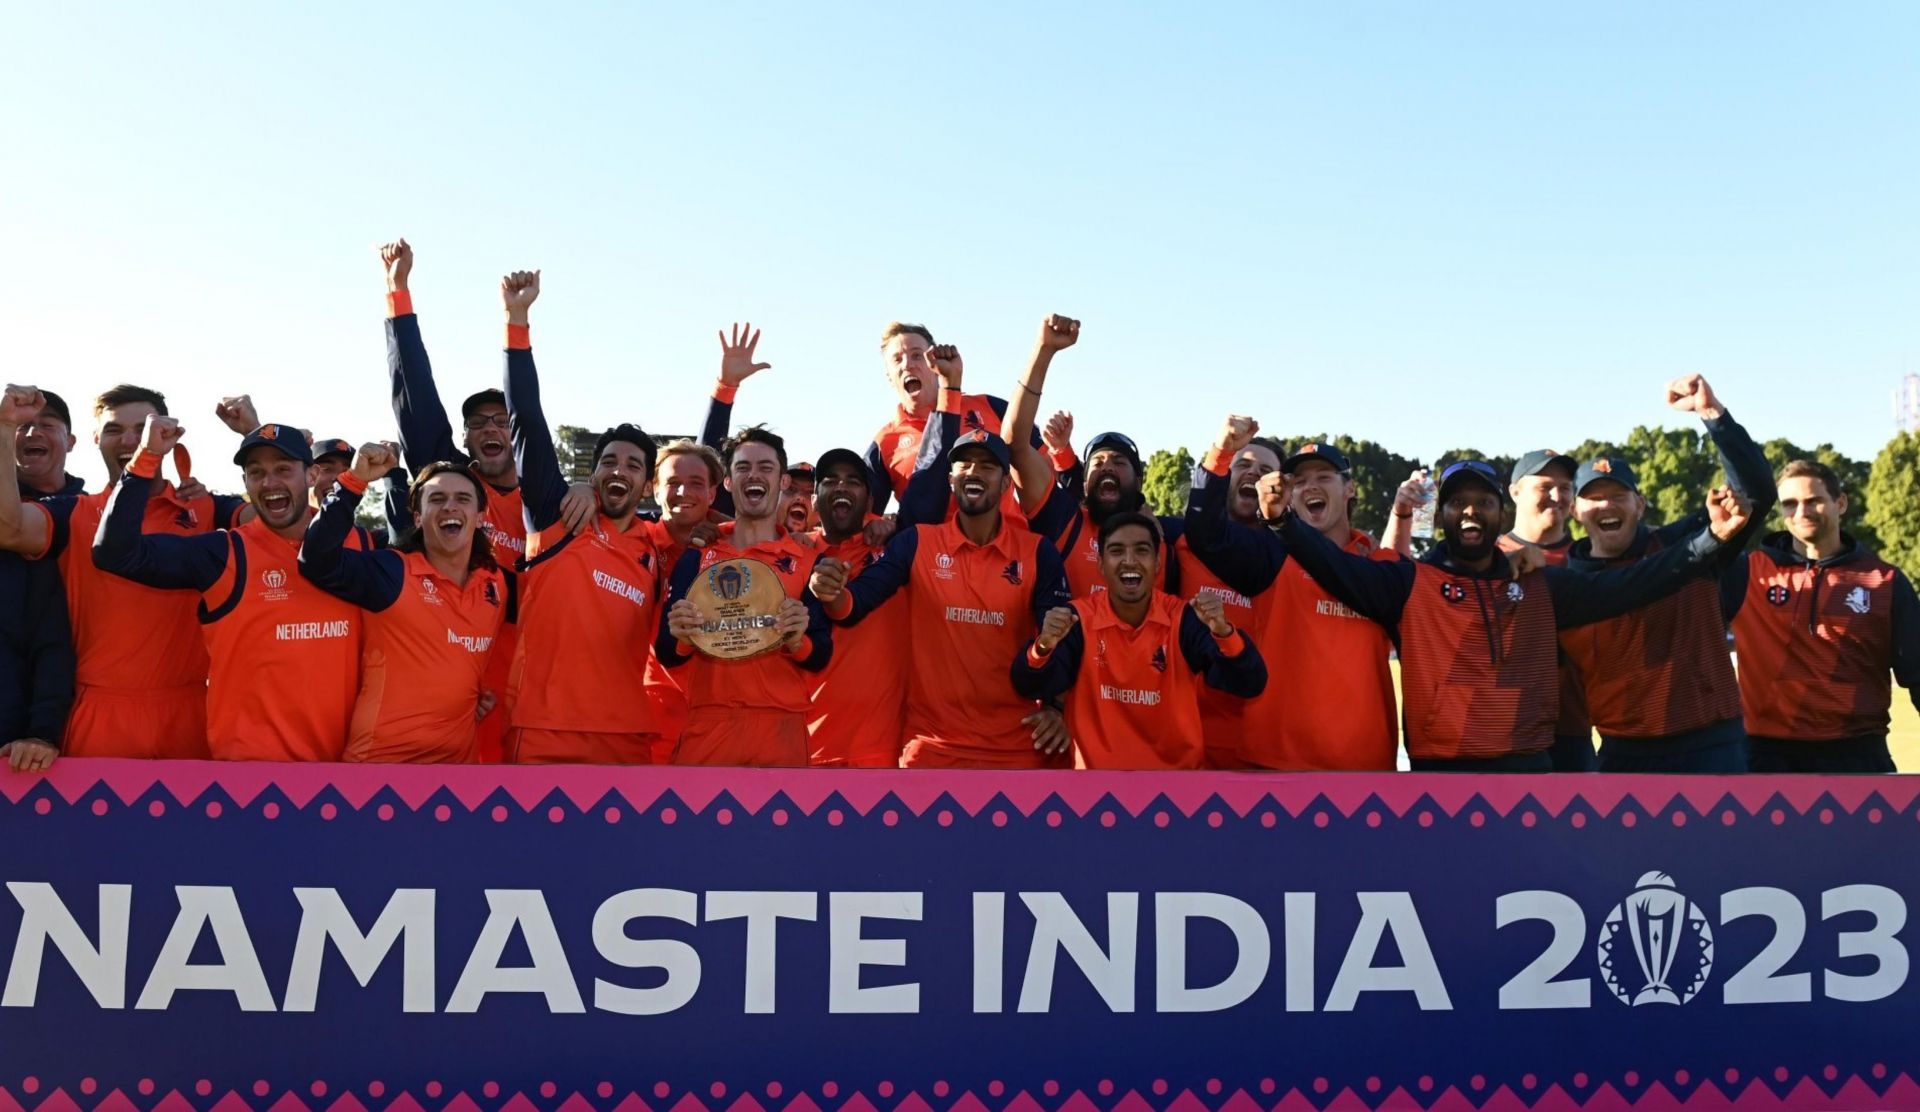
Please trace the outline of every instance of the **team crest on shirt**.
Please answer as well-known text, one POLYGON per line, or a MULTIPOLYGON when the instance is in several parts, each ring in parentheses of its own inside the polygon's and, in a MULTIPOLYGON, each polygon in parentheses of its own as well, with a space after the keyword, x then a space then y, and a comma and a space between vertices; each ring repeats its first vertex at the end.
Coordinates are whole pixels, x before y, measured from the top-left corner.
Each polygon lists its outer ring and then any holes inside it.
POLYGON ((498 585, 494 580, 489 580, 484 583, 483 595, 485 603, 497 607, 500 603, 498 591, 498 585))
POLYGON ((269 602, 284 601, 291 597, 287 588, 288 577, 285 569, 272 568, 262 571, 260 578, 263 589, 261 598, 269 602))
POLYGON ((774 561, 774 566, 782 575, 792 575, 796 569, 796 562, 792 556, 787 555, 780 557, 774 561))
POLYGON ((969 408, 964 419, 964 423, 968 432, 985 432, 986 428, 983 419, 977 410, 969 408))
POLYGON ((183 529, 194 529, 197 525, 197 516, 191 508, 182 508, 175 514, 174 521, 176 526, 183 529))
POLYGON ((1464 587, 1450 580, 1440 583, 1440 594, 1447 602, 1456 604, 1464 601, 1468 594, 1464 587))
POLYGON ((1156 648, 1151 659, 1150 664, 1156 671, 1164 673, 1167 669, 1167 658, 1165 646, 1161 645, 1156 648))
POLYGON ((1019 586, 1022 582, 1022 575, 1020 562, 1016 560, 1008 563, 1001 573, 1002 577, 1012 585, 1019 586))
POLYGON ((1863 587, 1855 586, 1849 591, 1844 600, 1844 604, 1852 611, 1857 614, 1865 614, 1869 612, 1871 605, 1871 597, 1863 587))
POLYGON ((876 550, 869 550, 864 556, 862 564, 863 568, 869 568, 875 565, 880 559, 880 552, 876 550))
POLYGON ((1518 582, 1510 582, 1507 588, 1507 598, 1510 603, 1517 604, 1524 600, 1525 594, 1524 590, 1518 582))
POLYGON ((649 570, 653 569, 653 554, 650 552, 642 553, 637 559, 637 563, 641 568, 649 570))
POLYGON ((955 577, 953 557, 948 553, 938 553, 935 559, 935 573, 938 578, 950 580, 955 577))
POLYGON ((1766 598, 1769 603, 1776 606, 1785 606, 1789 600, 1790 596, 1789 589, 1782 585, 1776 584, 1768 587, 1766 591, 1766 598))

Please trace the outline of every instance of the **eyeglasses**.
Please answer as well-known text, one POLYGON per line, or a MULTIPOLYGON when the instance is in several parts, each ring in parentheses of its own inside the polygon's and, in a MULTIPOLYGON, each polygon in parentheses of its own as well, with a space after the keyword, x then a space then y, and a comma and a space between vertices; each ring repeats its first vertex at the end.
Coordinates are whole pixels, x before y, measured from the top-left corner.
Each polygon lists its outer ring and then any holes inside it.
POLYGON ((509 427, 509 417, 505 412, 491 415, 469 417, 464 421, 465 427, 468 431, 479 431, 489 427, 496 427, 504 430, 509 427))

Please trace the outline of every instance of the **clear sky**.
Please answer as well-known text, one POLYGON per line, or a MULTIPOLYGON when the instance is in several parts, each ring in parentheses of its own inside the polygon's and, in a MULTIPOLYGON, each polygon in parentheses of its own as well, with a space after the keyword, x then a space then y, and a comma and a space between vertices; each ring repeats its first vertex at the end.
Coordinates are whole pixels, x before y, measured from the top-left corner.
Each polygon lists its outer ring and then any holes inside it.
MULTIPOLYGON (((85 399, 118 379, 164 388, 216 487, 237 486, 211 406, 223 392, 252 392, 265 416, 356 439, 390 435, 376 241, 404 234, 416 245, 415 304, 448 397, 499 381, 500 273, 543 268, 533 339, 555 421, 696 430, 719 358, 715 328, 751 318, 772 368, 743 390, 739 417, 772 422, 801 454, 864 444, 893 408, 875 347, 887 319, 921 320, 964 351, 970 389, 1009 394, 1044 313, 1082 317, 1083 342, 1058 360, 1045 404, 1076 410, 1080 436, 1117 426, 1151 448, 1204 444, 1227 411, 1250 412, 1275 432, 1327 428, 1423 457, 1459 445, 1512 453, 1663 422, 1663 381, 1700 370, 1754 432, 1871 456, 1892 432, 1890 392, 1920 361, 1920 8, 1912 3, 1033 5, 37 4, 9 3, 0 48, 0 317, 10 342, 5 375, 85 399)), ((99 459, 84 445, 75 460, 97 482, 99 459)))

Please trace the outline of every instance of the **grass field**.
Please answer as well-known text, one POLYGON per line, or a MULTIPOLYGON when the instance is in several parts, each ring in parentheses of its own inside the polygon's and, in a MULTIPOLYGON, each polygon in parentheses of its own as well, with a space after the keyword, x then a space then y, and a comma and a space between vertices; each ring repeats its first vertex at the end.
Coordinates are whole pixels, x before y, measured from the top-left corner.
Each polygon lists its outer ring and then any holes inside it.
MULTIPOLYGON (((1889 735, 1889 745, 1899 771, 1903 773, 1920 772, 1920 711, 1916 711, 1912 700, 1905 690, 1895 685, 1891 709, 1891 725, 1889 735)), ((1399 664, 1396 659, 1392 665, 1397 698, 1399 679, 1399 664)))

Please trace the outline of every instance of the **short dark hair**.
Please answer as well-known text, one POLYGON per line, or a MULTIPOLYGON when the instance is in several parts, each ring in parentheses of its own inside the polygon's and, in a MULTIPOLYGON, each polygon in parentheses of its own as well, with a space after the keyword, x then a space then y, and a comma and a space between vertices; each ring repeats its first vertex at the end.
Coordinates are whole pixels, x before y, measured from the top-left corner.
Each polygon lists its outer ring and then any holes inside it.
POLYGON ((1256 447, 1263 448, 1273 453, 1276 459, 1284 464, 1289 454, 1287 448, 1277 439, 1270 437, 1256 437, 1249 441, 1248 447, 1256 447))
POLYGON ((50 390, 41 390, 44 401, 43 412, 50 411, 71 431, 72 425, 68 404, 60 395, 50 390))
POLYGON ((785 473, 789 464, 783 438, 761 425, 743 427, 723 445, 724 464, 729 471, 736 455, 743 446, 753 443, 765 444, 776 452, 780 472, 785 473))
POLYGON ((119 384, 100 394, 94 402, 94 417, 98 417, 108 410, 123 405, 144 403, 152 405, 158 414, 164 416, 169 415, 164 395, 158 391, 131 384, 119 384))
POLYGON ((1783 481, 1790 478, 1805 477, 1817 478, 1824 484, 1831 498, 1838 499, 1842 493, 1842 484, 1836 472, 1827 465, 1814 460, 1798 459, 1789 462, 1782 470, 1777 481, 1783 481))
POLYGON ((932 332, 924 325, 901 322, 896 320, 891 322, 884 328, 880 342, 880 346, 883 351, 894 337, 904 334, 913 334, 924 338, 929 345, 933 345, 935 341, 932 332))
POLYGON ((655 474, 657 451, 656 443, 640 426, 630 423, 622 423, 606 430, 595 441, 592 465, 597 467, 599 458, 604 454, 609 444, 616 442, 629 443, 640 449, 646 459, 648 478, 655 474))
MULTIPOLYGON (((458 474, 473 483, 477 496, 477 509, 484 516, 489 496, 487 485, 469 466, 447 461, 436 461, 421 469, 413 478, 408 489, 408 508, 414 514, 419 514, 424 485, 430 480, 442 474, 458 474)), ((475 531, 468 563, 468 570, 493 569, 498 567, 488 532, 483 528, 475 531)), ((424 530, 417 526, 405 531, 392 545, 393 550, 403 552, 424 552, 424 530)))
POLYGON ((1163 534, 1159 521, 1152 515, 1137 511, 1124 511, 1113 515, 1101 523, 1097 536, 1097 546, 1102 549, 1114 533, 1125 527, 1136 526, 1146 529, 1157 546, 1163 542, 1163 534))

